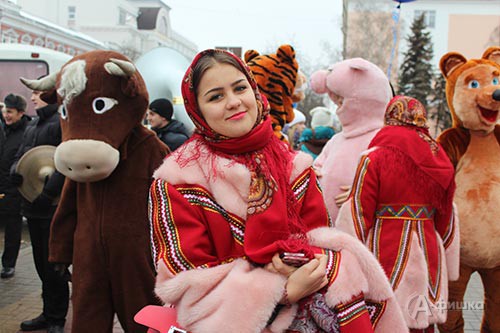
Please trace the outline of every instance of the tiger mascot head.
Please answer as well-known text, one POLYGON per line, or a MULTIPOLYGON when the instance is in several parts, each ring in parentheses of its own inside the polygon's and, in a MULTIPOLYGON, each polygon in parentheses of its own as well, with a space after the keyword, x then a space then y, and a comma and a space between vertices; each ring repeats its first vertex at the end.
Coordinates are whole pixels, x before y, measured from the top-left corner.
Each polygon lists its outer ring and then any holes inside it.
POLYGON ((269 102, 271 115, 273 123, 273 129, 276 135, 282 140, 287 141, 281 131, 285 124, 290 122, 294 119, 293 104, 293 96, 298 74, 298 64, 295 57, 295 52, 292 46, 288 45, 282 45, 277 50, 275 54, 261 55, 256 50, 249 50, 245 52, 244 59, 251 70, 257 82, 260 92, 266 96, 269 102))

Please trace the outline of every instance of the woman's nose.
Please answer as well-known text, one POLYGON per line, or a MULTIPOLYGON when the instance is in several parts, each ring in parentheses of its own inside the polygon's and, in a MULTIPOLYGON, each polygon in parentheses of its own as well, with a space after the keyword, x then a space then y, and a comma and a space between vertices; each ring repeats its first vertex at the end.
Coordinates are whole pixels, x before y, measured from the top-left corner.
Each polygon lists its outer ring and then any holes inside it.
POLYGON ((241 104, 241 100, 237 96, 233 94, 229 94, 227 98, 227 108, 230 109, 234 108, 235 107, 239 107, 241 104))

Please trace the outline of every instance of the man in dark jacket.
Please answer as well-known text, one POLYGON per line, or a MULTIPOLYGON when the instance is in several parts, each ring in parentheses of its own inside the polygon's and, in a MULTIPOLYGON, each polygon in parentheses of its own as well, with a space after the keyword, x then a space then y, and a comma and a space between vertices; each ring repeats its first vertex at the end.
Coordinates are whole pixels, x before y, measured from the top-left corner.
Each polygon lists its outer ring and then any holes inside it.
MULTIPOLYGON (((41 194, 31 202, 23 199, 21 205, 21 212, 27 219, 32 246, 34 263, 42 284, 43 312, 36 318, 21 322, 22 331, 33 331, 47 328, 47 332, 52 333, 63 332, 69 301, 69 288, 67 280, 59 274, 48 260, 48 247, 50 226, 56 207, 53 202, 60 195, 64 181, 63 175, 56 171, 47 179, 41 194)), ((42 145, 58 146, 61 141, 61 129, 56 104, 47 105, 40 97, 40 92, 34 91, 31 98, 35 106, 38 117, 33 120, 33 125, 28 126, 25 132, 23 142, 16 155, 16 161, 11 170, 11 178, 19 187, 23 181, 23 177, 13 171, 22 155, 32 148, 42 145)))
POLYGON ((147 119, 152 128, 157 134, 160 140, 166 144, 172 152, 185 142, 190 136, 188 131, 182 122, 172 119, 173 113, 173 107, 171 102, 167 99, 162 98, 155 100, 151 103, 147 112, 147 119))
POLYGON ((13 277, 15 272, 15 267, 20 248, 22 229, 22 216, 20 212, 20 206, 21 198, 17 188, 11 183, 10 174, 10 169, 13 163, 17 152, 22 142, 25 129, 29 122, 30 118, 24 114, 26 107, 26 101, 22 96, 10 94, 4 98, 5 108, 2 109, 2 121, 0 131, 0 220, 5 222, 4 247, 2 258, 2 265, 1 278, 4 279, 13 277))

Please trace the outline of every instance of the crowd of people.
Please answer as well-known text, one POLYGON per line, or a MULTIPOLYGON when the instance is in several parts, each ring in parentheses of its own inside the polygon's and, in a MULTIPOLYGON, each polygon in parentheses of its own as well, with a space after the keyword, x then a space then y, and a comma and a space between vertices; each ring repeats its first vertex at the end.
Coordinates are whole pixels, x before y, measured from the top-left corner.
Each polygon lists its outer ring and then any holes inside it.
MULTIPOLYGON (((175 308, 178 328, 192 333, 231 332, 390 332, 433 333, 436 325, 446 321, 446 311, 435 304, 447 301, 448 280, 458 279, 458 226, 453 207, 455 170, 444 150, 428 131, 427 112, 422 104, 410 96, 394 96, 388 79, 376 66, 362 59, 347 60, 312 78, 312 89, 327 94, 337 107, 341 128, 334 128, 335 113, 330 108, 319 106, 307 111, 308 117, 294 105, 294 119, 284 127, 279 138, 274 131, 268 100, 244 61, 230 52, 211 49, 198 53, 187 70, 181 84, 185 110, 195 126, 193 134, 175 118, 172 102, 165 98, 152 100, 145 114, 145 120, 170 152, 151 175, 148 205, 151 243, 151 268, 156 276, 155 293, 163 305, 175 308), (415 311, 414 295, 423 296, 429 311, 415 311), (367 70, 361 74, 351 75, 352 63, 367 70), (342 183, 333 185, 332 178, 342 175, 342 183), (353 89, 365 89, 365 94, 353 94, 353 89), (362 88, 354 81, 353 77, 364 81, 362 88), (344 85, 329 92, 335 84, 344 85)), ((24 216, 28 225, 36 270, 42 283, 43 312, 37 317, 20 323, 23 331, 46 329, 51 333, 63 332, 69 301, 69 282, 72 278, 68 265, 49 261, 49 242, 54 214, 63 215, 57 205, 58 199, 71 182, 57 170, 45 179, 43 189, 34 200, 27 200, 17 191, 26 179, 16 171, 17 161, 32 148, 44 145, 57 146, 65 139, 61 128, 57 104, 48 104, 41 97, 41 91, 33 90, 31 99, 38 115, 32 119, 25 114, 26 102, 22 96, 10 94, 4 98, 0 139, 0 217, 5 223, 5 243, 2 258, 2 280, 14 277, 24 216)), ((131 309, 105 309, 111 313, 122 313, 130 313, 131 309)), ((113 290, 125 297, 128 290, 113 290)))

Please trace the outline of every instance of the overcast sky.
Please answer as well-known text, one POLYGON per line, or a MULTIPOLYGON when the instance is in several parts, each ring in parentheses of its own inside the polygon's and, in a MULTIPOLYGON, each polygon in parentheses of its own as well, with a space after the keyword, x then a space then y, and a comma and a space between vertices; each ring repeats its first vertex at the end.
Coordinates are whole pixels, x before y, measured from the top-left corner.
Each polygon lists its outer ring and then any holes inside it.
POLYGON ((342 0, 308 0, 304 1, 290 0, 254 0, 250 1, 218 0, 203 1, 199 0, 162 0, 171 8, 170 15, 172 29, 195 43, 200 50, 217 46, 241 46, 244 51, 248 49, 255 49, 261 53, 286 43, 291 44, 298 52, 303 54, 312 60, 322 51, 321 42, 326 40, 340 49, 342 44, 341 25, 342 0))

